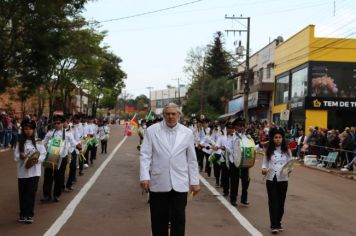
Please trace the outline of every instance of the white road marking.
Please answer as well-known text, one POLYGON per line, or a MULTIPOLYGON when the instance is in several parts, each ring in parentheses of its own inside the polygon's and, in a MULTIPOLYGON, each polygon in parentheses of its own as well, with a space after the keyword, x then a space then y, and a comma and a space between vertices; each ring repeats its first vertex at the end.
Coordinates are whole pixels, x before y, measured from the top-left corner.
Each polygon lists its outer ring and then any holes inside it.
POLYGON ((233 206, 216 190, 205 178, 200 175, 199 178, 202 183, 209 189, 211 193, 217 197, 217 198, 230 212, 239 222, 252 236, 263 236, 263 234, 256 229, 237 209, 237 208, 233 206))
POLYGON ((57 234, 72 215, 79 204, 83 198, 96 181, 104 169, 111 160, 127 138, 127 136, 125 136, 123 140, 119 143, 111 153, 95 172, 93 175, 71 202, 68 205, 63 212, 57 219, 49 229, 45 232, 44 236, 53 236, 57 234))

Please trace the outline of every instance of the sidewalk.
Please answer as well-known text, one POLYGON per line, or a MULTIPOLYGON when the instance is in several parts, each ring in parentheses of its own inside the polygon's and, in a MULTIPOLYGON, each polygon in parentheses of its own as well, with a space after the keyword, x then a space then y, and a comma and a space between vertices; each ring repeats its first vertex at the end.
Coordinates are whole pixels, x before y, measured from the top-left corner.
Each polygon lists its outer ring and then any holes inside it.
POLYGON ((340 169, 332 168, 327 168, 315 166, 307 166, 302 163, 301 162, 301 166, 303 166, 307 168, 316 170, 328 173, 345 178, 353 180, 356 180, 356 171, 341 171, 340 169))

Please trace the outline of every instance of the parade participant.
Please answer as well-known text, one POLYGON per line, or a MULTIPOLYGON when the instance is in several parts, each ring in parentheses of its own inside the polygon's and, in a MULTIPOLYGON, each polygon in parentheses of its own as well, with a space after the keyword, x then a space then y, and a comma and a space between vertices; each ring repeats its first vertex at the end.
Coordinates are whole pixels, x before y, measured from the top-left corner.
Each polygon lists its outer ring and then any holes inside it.
POLYGON ((41 162, 45 159, 46 155, 46 150, 42 144, 36 144, 35 139, 35 135, 34 131, 36 127, 36 122, 28 120, 22 123, 22 133, 19 141, 19 145, 16 147, 15 154, 15 160, 17 163, 17 171, 18 183, 19 199, 20 213, 18 222, 23 223, 33 223, 34 212, 35 198, 38 186, 39 179, 41 175, 41 162))
MULTIPOLYGON (((229 163, 230 169, 230 199, 231 205, 236 206, 237 206, 237 198, 240 179, 241 179, 242 188, 241 201, 241 205, 246 206, 250 205, 247 199, 248 197, 248 189, 250 180, 249 175, 249 168, 239 167, 241 166, 236 166, 234 162, 231 163, 229 163)), ((235 143, 237 142, 241 142, 242 138, 246 138, 246 134, 244 132, 244 120, 240 119, 236 119, 233 124, 234 124, 236 130, 235 134, 234 145, 236 145, 235 143)), ((236 155, 236 153, 233 154, 236 155)))
POLYGON ((185 233, 185 210, 187 202, 188 190, 192 195, 197 194, 200 190, 198 165, 194 148, 194 140, 193 133, 189 129, 178 123, 181 113, 178 106, 174 103, 170 103, 163 109, 164 121, 158 123, 153 125, 148 128, 141 148, 140 159, 140 184, 143 189, 150 192, 150 204, 152 236, 168 236, 168 228, 169 220, 171 223, 171 235, 178 236, 183 236, 185 233))
POLYGON ((201 131, 200 138, 200 148, 202 149, 203 155, 203 159, 205 159, 205 171, 210 178, 211 174, 211 167, 209 161, 209 157, 212 153, 212 149, 211 148, 213 144, 213 141, 211 137, 212 131, 210 127, 209 126, 209 122, 211 122, 207 119, 206 118, 203 122, 203 127, 201 131))
POLYGON ((229 184, 230 184, 229 173, 229 163, 234 161, 233 155, 233 151, 234 147, 233 147, 235 136, 234 137, 234 132, 235 132, 233 124, 229 123, 228 123, 226 127, 226 132, 227 135, 219 141, 217 145, 221 146, 221 148, 224 152, 224 159, 225 161, 221 163, 221 182, 223 189, 224 196, 228 196, 230 187, 229 184))
POLYGON ((226 131, 225 124, 221 121, 220 120, 219 125, 216 129, 215 135, 213 136, 213 140, 215 144, 212 149, 215 151, 215 157, 213 162, 214 176, 216 179, 216 187, 218 187, 222 186, 222 181, 220 180, 222 168, 223 168, 222 165, 227 165, 223 162, 225 162, 224 156, 223 145, 225 142, 227 136, 226 135, 226 131))
MULTIPOLYGON (((77 162, 79 150, 75 147, 71 146, 69 152, 71 156, 71 160, 69 168, 69 173, 66 185, 66 191, 71 191, 73 190, 72 186, 74 181, 76 181, 76 176, 77 162)), ((73 116, 73 121, 68 127, 67 132, 71 135, 72 135, 74 139, 77 143, 81 143, 80 134, 78 128, 79 120, 77 116, 73 116)), ((78 147, 81 149, 80 145, 78 147)))
POLYGON ((59 155, 57 163, 49 163, 53 165, 48 165, 46 161, 49 156, 47 156, 44 162, 45 166, 44 172, 43 193, 43 197, 40 201, 46 202, 52 200, 52 186, 54 181, 53 198, 53 202, 58 202, 64 185, 65 172, 68 159, 68 150, 72 147, 76 147, 80 148, 78 144, 79 144, 63 127, 65 120, 64 116, 59 115, 55 115, 53 118, 55 128, 47 133, 43 141, 43 143, 48 150, 48 155, 53 155, 50 151, 52 143, 56 143, 60 145, 58 155, 59 155))
POLYGON ((99 135, 101 142, 101 153, 102 155, 105 151, 105 155, 107 152, 107 148, 108 138, 109 140, 110 129, 108 125, 108 121, 106 120, 104 120, 102 125, 99 128, 99 135))
POLYGON ((204 154, 200 145, 202 128, 202 125, 200 121, 195 119, 195 122, 193 119, 193 132, 195 147, 196 154, 199 167, 199 171, 202 172, 203 168, 204 156, 204 154))
POLYGON ((287 147, 284 130, 280 128, 272 128, 270 134, 270 142, 263 160, 262 169, 262 174, 266 176, 266 184, 268 196, 271 232, 275 234, 283 230, 281 223, 284 212, 284 208, 286 196, 288 185, 288 175, 282 175, 281 171, 283 167, 288 161, 291 157, 287 147))
POLYGON ((140 120, 140 124, 138 126, 138 131, 139 141, 139 145, 137 147, 138 150, 140 150, 141 145, 144 138, 145 129, 147 128, 146 124, 146 120, 140 120))
MULTIPOLYGON (((83 141, 85 137, 86 139, 87 133, 86 135, 87 125, 86 119, 83 115, 81 118, 80 124, 79 122, 77 130, 80 140, 81 141, 83 141)), ((83 170, 84 168, 88 168, 88 164, 86 164, 85 156, 85 151, 87 150, 82 150, 79 154, 79 176, 80 176, 84 175, 83 170)))
POLYGON ((94 118, 90 117, 88 119, 88 124, 85 126, 84 131, 84 136, 90 139, 90 142, 88 142, 88 146, 86 151, 84 155, 86 160, 86 164, 89 164, 89 160, 90 160, 90 164, 93 164, 95 159, 96 159, 97 148, 97 144, 95 139, 97 138, 98 129, 96 124, 94 122, 94 118))

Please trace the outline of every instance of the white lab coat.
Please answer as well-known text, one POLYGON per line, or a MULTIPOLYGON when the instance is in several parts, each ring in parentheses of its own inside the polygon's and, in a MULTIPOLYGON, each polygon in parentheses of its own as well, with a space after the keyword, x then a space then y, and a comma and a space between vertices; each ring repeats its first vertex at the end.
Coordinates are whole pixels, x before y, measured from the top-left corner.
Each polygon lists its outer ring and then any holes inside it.
POLYGON ((166 138, 166 133, 170 128, 163 121, 149 127, 145 133, 144 139, 141 146, 140 161, 140 180, 150 180, 150 190, 154 192, 170 192, 172 189, 178 192, 188 192, 190 185, 199 185, 199 173, 197 160, 194 145, 194 138, 191 130, 180 124, 173 128, 178 132, 172 149, 166 138))

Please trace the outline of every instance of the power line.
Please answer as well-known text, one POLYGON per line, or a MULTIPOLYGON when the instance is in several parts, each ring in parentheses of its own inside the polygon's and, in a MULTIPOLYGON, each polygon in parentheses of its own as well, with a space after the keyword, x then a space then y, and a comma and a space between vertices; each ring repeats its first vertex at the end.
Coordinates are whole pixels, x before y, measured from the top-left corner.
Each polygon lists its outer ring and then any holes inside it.
POLYGON ((185 6, 190 5, 203 1, 204 0, 195 0, 197 1, 193 1, 177 5, 169 7, 156 10, 140 13, 123 17, 111 19, 100 21, 98 22, 100 23, 104 23, 109 22, 122 20, 132 18, 138 17, 142 16, 156 13, 173 9, 185 6))

